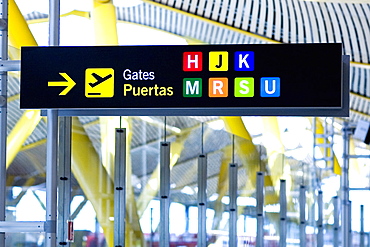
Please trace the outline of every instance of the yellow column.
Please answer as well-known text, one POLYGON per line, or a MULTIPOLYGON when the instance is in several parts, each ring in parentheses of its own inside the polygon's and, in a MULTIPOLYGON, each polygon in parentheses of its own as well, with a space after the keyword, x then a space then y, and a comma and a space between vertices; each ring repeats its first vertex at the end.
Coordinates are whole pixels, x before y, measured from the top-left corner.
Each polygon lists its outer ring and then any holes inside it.
POLYGON ((9 45, 15 48, 17 51, 13 49, 10 50, 10 57, 13 59, 20 59, 20 55, 19 51, 22 46, 37 46, 37 43, 30 30, 29 27, 14 0, 9 0, 8 19, 8 27, 9 45))
POLYGON ((77 118, 73 117, 72 124, 72 172, 79 183, 86 196, 92 204, 96 212, 97 218, 104 232, 108 246, 113 246, 113 236, 114 198, 113 183, 106 171, 101 164, 98 156, 92 144, 83 127, 77 118))
MULTIPOLYGON (((265 170, 265 162, 260 160, 259 153, 252 141, 252 138, 246 128, 241 117, 220 117, 224 121, 226 130, 234 135, 235 135, 235 148, 237 153, 246 169, 247 175, 249 179, 245 186, 245 189, 242 196, 246 196, 250 195, 250 191, 255 188, 256 182, 256 175, 257 171, 261 170, 265 170)), ((278 202, 278 198, 275 193, 267 192, 265 194, 265 204, 274 204, 278 202)), ((266 175, 265 178, 265 186, 272 186, 272 180, 270 176, 266 175)))
MULTIPOLYGON (((19 51, 22 46, 38 46, 24 18, 14 0, 9 0, 9 29, 8 33, 9 37, 9 45, 15 48, 15 49, 10 50, 11 54, 10 54, 13 59, 20 59, 20 55, 19 51)), ((24 112, 24 113, 8 136, 7 139, 7 167, 12 163, 14 159, 17 154, 21 149, 23 144, 36 127, 41 119, 39 110, 28 110, 24 112)))
POLYGON ((289 173, 289 167, 285 167, 285 148, 281 140, 280 131, 277 117, 262 117, 263 127, 263 142, 265 147, 266 147, 268 159, 268 166, 271 172, 271 177, 272 181, 275 191, 279 191, 280 187, 280 179, 284 178, 286 180, 287 192, 289 194, 292 183, 291 177, 289 173), (287 172, 284 171, 287 170, 287 172))
POLYGON ((117 23, 116 12, 115 6, 113 5, 113 1, 109 0, 93 0, 92 20, 93 20, 95 35, 95 41, 97 45, 118 45, 118 38, 116 24, 117 23))
POLYGON ((39 110, 29 110, 24 112, 24 113, 7 137, 7 160, 6 164, 7 168, 11 164, 18 153, 21 150, 22 146, 26 140, 32 133, 38 124, 41 118, 39 110))

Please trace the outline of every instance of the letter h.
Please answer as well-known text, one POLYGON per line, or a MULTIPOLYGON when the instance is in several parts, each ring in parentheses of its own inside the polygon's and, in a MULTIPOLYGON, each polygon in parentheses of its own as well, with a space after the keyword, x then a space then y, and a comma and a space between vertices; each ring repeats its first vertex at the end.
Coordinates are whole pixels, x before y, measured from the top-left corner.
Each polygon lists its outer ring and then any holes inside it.
POLYGON ((183 55, 183 71, 202 71, 202 52, 184 52, 183 55))

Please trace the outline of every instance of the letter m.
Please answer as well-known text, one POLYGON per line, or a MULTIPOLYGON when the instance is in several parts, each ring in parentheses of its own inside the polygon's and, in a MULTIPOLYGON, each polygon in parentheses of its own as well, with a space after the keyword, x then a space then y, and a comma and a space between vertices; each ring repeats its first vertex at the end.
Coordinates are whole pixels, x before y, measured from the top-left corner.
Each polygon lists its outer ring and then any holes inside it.
POLYGON ((183 81, 183 97, 202 97, 202 79, 200 78, 184 78, 183 81))

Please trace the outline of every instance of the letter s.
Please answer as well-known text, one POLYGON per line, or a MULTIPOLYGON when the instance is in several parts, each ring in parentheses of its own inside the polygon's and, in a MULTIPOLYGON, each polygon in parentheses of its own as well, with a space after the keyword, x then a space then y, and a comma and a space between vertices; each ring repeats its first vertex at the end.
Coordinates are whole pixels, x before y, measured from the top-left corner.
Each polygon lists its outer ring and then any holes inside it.
POLYGON ((168 87, 167 90, 167 96, 172 96, 173 94, 173 87, 168 87))
POLYGON ((248 94, 250 90, 248 86, 249 82, 247 80, 244 80, 240 81, 240 87, 245 90, 240 90, 238 91, 242 94, 248 94))
POLYGON ((150 72, 149 74, 149 78, 150 80, 154 80, 155 79, 154 72, 150 72))

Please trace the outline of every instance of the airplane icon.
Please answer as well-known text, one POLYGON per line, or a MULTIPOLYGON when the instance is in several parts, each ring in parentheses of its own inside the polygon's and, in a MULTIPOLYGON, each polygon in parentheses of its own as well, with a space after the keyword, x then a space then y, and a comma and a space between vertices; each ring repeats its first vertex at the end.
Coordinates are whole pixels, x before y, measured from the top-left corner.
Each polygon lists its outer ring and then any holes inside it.
POLYGON ((112 98, 114 95, 114 72, 113 68, 87 68, 85 71, 85 97, 90 98, 112 98))
POLYGON ((93 88, 97 86, 103 82, 111 78, 112 76, 112 74, 110 74, 104 77, 102 77, 95 73, 92 73, 92 75, 96 80, 96 82, 90 82, 89 85, 93 88))

